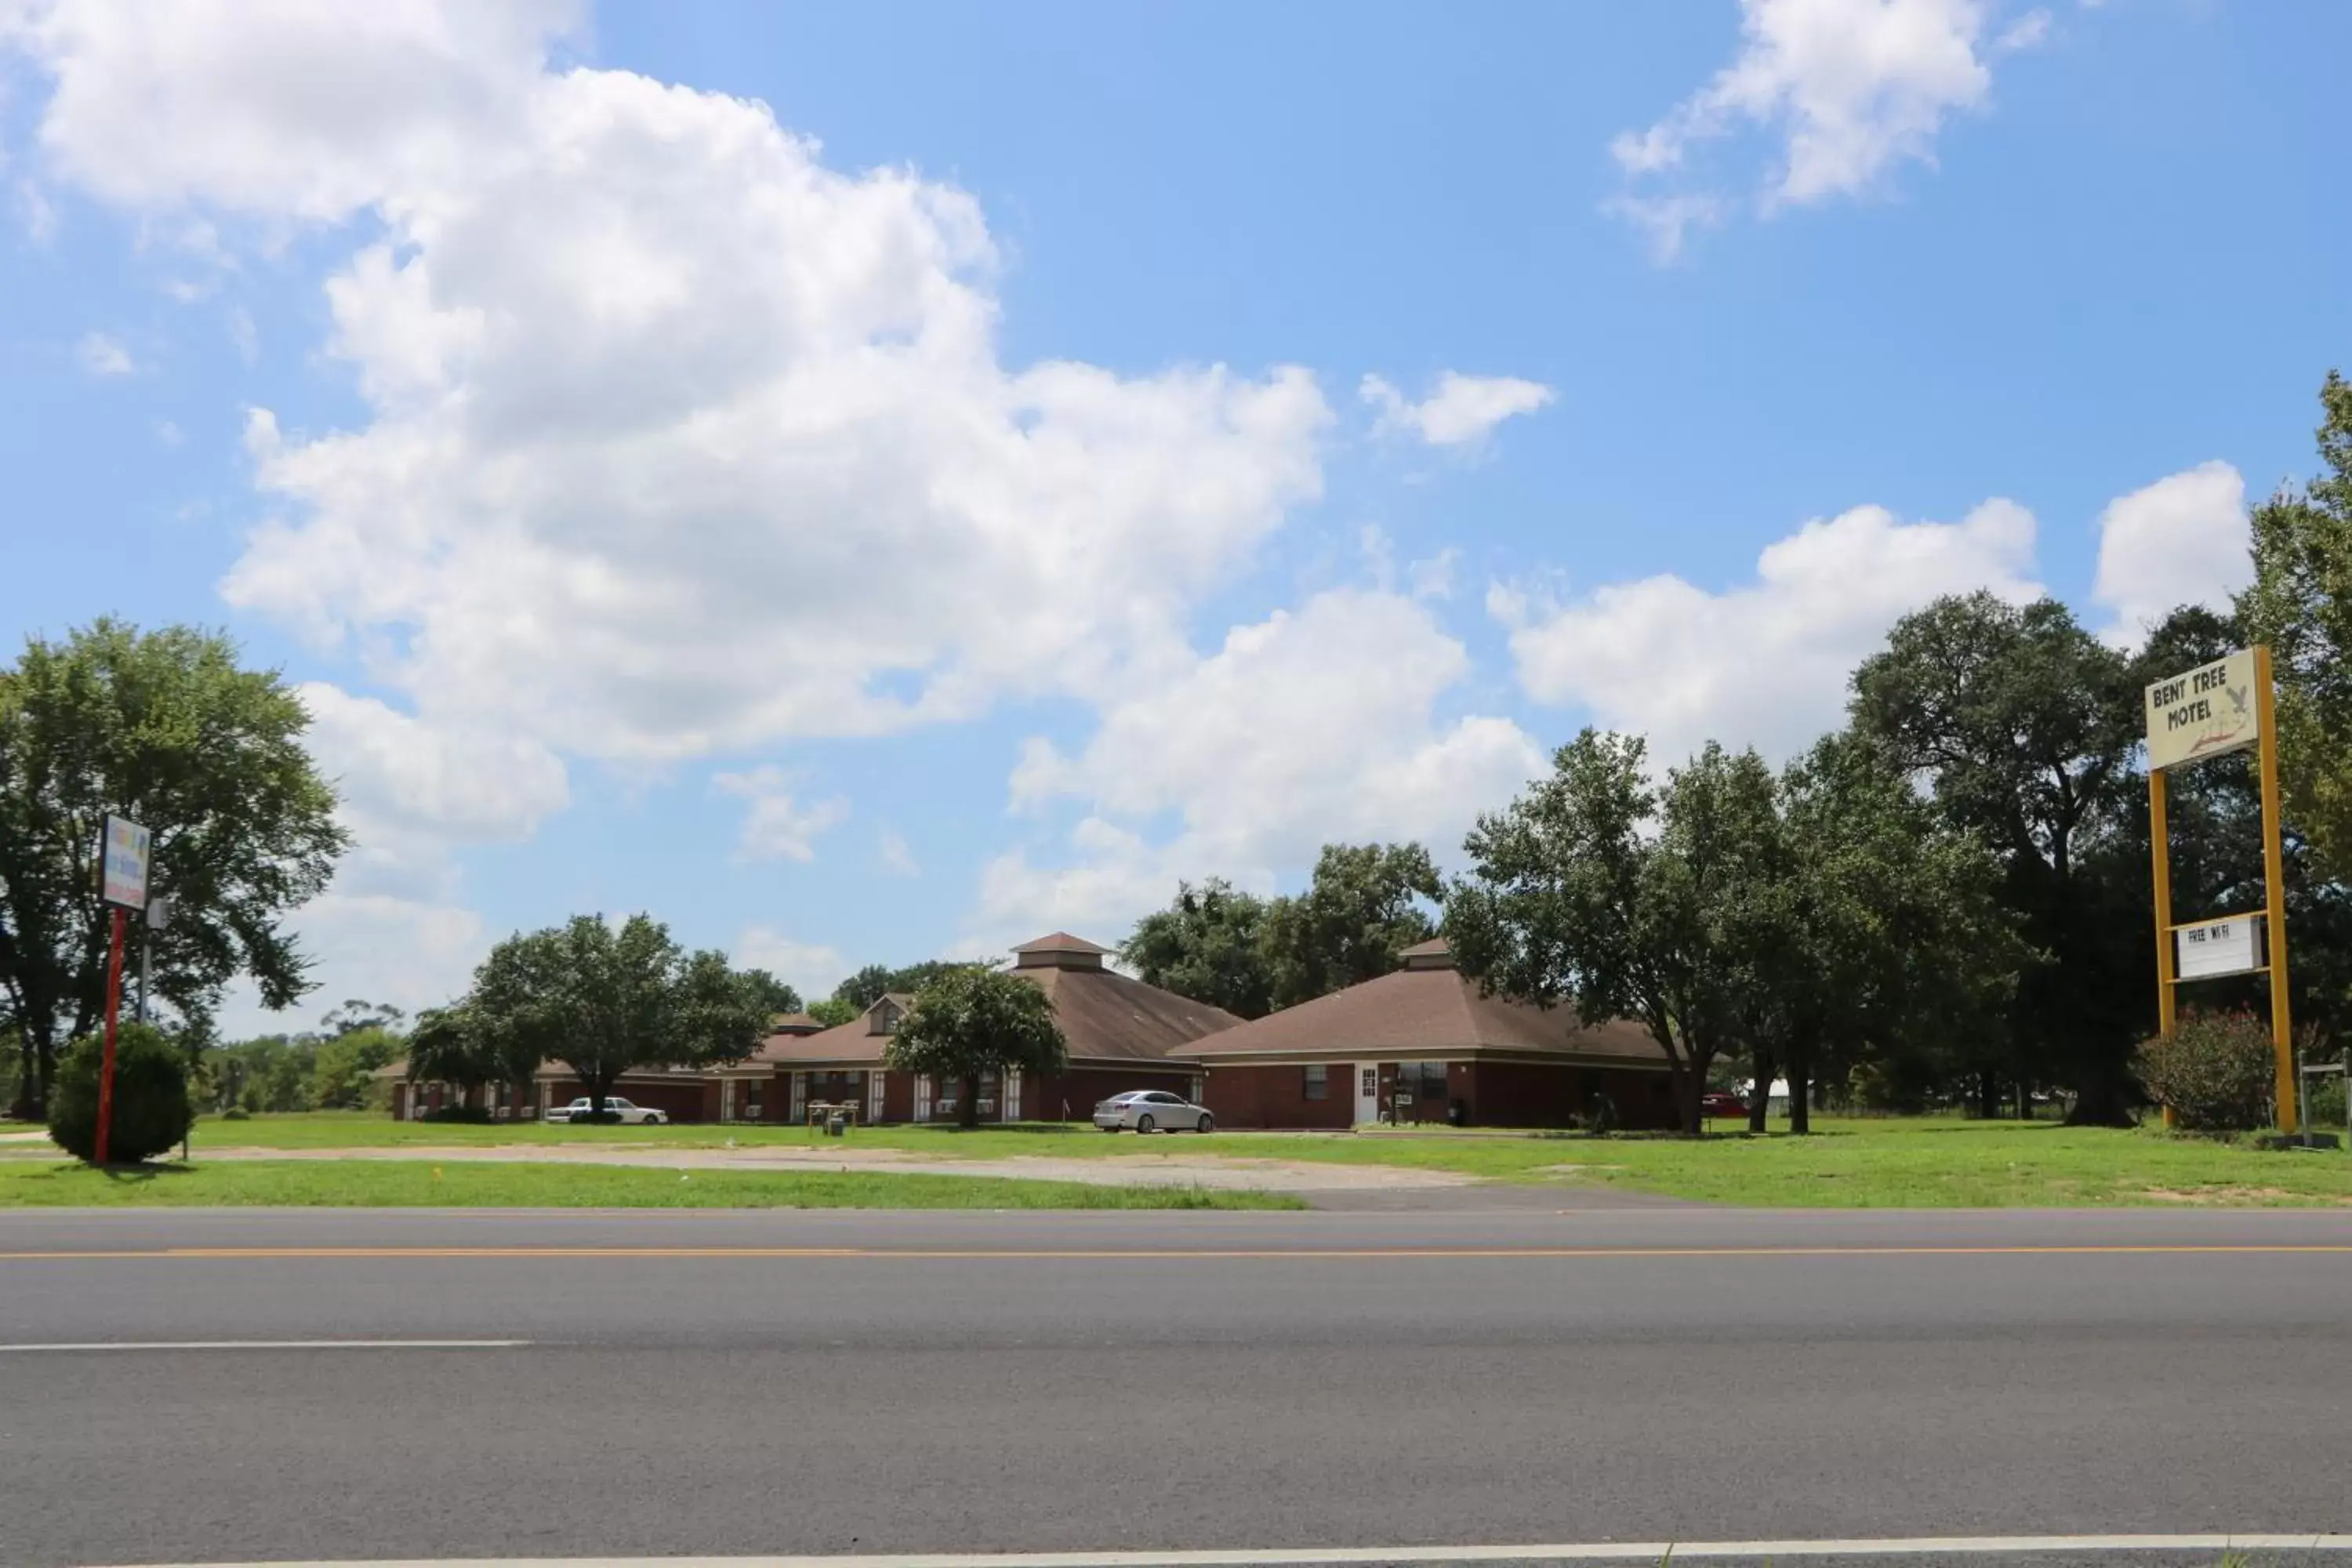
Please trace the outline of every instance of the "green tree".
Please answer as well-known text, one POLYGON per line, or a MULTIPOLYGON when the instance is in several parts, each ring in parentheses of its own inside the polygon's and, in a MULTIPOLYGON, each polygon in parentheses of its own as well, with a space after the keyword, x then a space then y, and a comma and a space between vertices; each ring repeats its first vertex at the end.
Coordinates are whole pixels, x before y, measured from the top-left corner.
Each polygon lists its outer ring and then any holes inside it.
MULTIPOLYGON (((444 1083, 469 1092, 503 1080, 508 1070, 497 1048, 498 1043, 464 1002, 425 1010, 419 1015, 407 1041, 406 1073, 411 1083, 444 1083)), ((523 1072, 526 1079, 537 1068, 535 1060, 523 1072)))
POLYGON ((225 1045, 213 1053, 213 1070, 208 1075, 216 1090, 216 1102, 220 1109, 237 1107, 255 1113, 299 1111, 313 1109, 311 1095, 318 1046, 314 1038, 272 1035, 225 1045))
POLYGON ((959 1111, 962 1126, 977 1126, 979 1085, 982 1076, 1017 1068, 1034 1074, 1056 1074, 1066 1067, 1066 1044, 1054 1015, 1053 1004, 1043 989, 1013 975, 976 965, 958 965, 945 971, 917 991, 914 1004, 886 1047, 886 1061, 892 1069, 930 1075, 960 1083, 959 1111))
POLYGON ((2326 472, 2301 488, 2282 489, 2251 514, 2254 580, 2237 603, 2250 639, 2268 644, 2273 650, 2284 793, 2287 816, 2302 826, 2335 875, 2352 875, 2352 384, 2331 370, 2320 392, 2324 417, 2316 437, 2326 472))
POLYGON ((366 1029, 375 1029, 398 1034, 407 1016, 402 1008, 387 1004, 351 997, 321 1019, 320 1033, 330 1038, 366 1029))
POLYGON ((373 1073, 401 1058, 407 1046, 402 1036, 382 1026, 371 1026, 349 1030, 318 1044, 313 1054, 310 1100, 318 1109, 357 1110, 378 1103, 373 1073))
MULTIPOLYGON (((193 1120, 183 1051, 162 1031, 151 1026, 125 1022, 118 1028, 115 1071, 109 1126, 108 1157, 110 1163, 138 1163, 169 1150, 182 1142, 193 1120)), ((51 1137, 61 1148, 86 1163, 95 1160, 103 1036, 77 1038, 62 1062, 48 1121, 51 1137)))
POLYGON ((1492 991, 1546 1007, 1568 1002, 1585 1020, 1631 1019, 1645 1026, 1665 1054, 1684 1129, 1701 1131, 1700 1101, 1715 1056, 1738 1038, 1738 956, 1727 946, 1726 911, 1770 828, 1772 777, 1752 752, 1732 756, 1715 744, 1654 790, 1645 781, 1646 744, 1641 738, 1587 730, 1554 755, 1554 770, 1501 813, 1482 815, 1465 845, 1474 867, 1448 893, 1444 928, 1460 967, 1492 991))
MULTIPOLYGON (((1906 779, 1865 741, 1844 733, 1823 738, 1783 772, 1777 786, 1776 820, 1753 841, 1741 874, 1719 904, 1723 944, 1738 964, 1735 1002, 1759 1086, 1769 1086, 1777 1068, 1789 1081, 1791 1131, 1807 1132, 1816 1072, 1850 1078, 1861 1068, 1901 1083, 1906 1058, 1933 1058, 1956 1036, 1999 1020, 2020 970, 2031 958, 1998 900, 2000 863, 1970 836, 1940 825, 1906 779)), ((1759 1091, 1751 1102, 1750 1131, 1763 1131, 1765 1095, 1759 1091)))
POLYGON ((756 1048, 770 1022, 765 994, 714 951, 683 952, 659 922, 637 913, 616 928, 598 916, 575 916, 565 925, 510 937, 498 944, 479 968, 463 1006, 504 1061, 561 1061, 578 1077, 600 1116, 615 1080, 625 1072, 645 1067, 702 1067, 740 1059, 756 1048))
POLYGON ((895 969, 880 964, 868 964, 837 984, 831 1000, 849 1005, 848 1018, 856 1016, 887 994, 912 994, 935 978, 965 965, 953 961, 928 960, 895 969))
POLYGON ((158 1001, 192 1024, 204 1024, 230 979, 249 974, 265 1006, 285 1007, 310 989, 306 959, 282 924, 285 914, 324 889, 347 838, 333 822, 334 795, 300 743, 308 715, 277 672, 242 669, 228 638, 182 626, 149 633, 104 618, 56 642, 33 637, 14 668, 0 671, 0 1026, 17 1030, 26 1059, 21 1110, 37 1116, 47 1100, 61 1042, 91 1032, 102 1016, 110 921, 95 892, 94 861, 102 816, 110 812, 130 816, 152 830, 152 882, 173 901, 173 919, 153 943, 152 984, 158 1001))
POLYGON ((6 1116, 18 1102, 25 1065, 25 1055, 21 1041, 13 1026, 0 1026, 0 1116, 6 1116))
POLYGON ((1387 973, 1399 967, 1402 950, 1429 939, 1436 930, 1428 910, 1442 901, 1444 889, 1428 850, 1418 844, 1325 845, 1307 889, 1297 897, 1274 900, 1265 913, 1265 946, 1271 973, 1272 1004, 1276 1007, 1292 1005, 1387 973))
POLYGON ((829 1027, 845 1024, 856 1018, 862 1010, 848 1000, 837 997, 828 997, 808 1005, 806 1011, 820 1023, 829 1027))
POLYGON ((1273 1005, 1274 965, 1267 947, 1268 909, 1266 901, 1216 877, 1197 885, 1182 881, 1170 907, 1146 915, 1122 944, 1118 955, 1143 981, 1250 1020, 1265 1016, 1273 1005))
POLYGON ((740 972, 744 980, 759 995, 761 1005, 772 1017, 804 1011, 803 998, 794 987, 762 968, 751 968, 740 972))
POLYGON ((1866 659, 1853 676, 1853 725, 1904 772, 1925 780, 1944 820, 1978 837, 2003 863, 2002 901, 2021 919, 2020 934, 2051 960, 2023 975, 2005 1029, 1975 1061, 1979 1111, 1997 1114, 2001 1078, 2055 1082, 2074 1091, 2076 1121, 2127 1121, 2136 1090, 2130 1058, 2152 1009, 2147 949, 2148 867, 2130 830, 2140 779, 2134 761, 2142 729, 2140 696, 2126 658, 2081 629, 2065 606, 2047 599, 2020 608, 1981 593, 1944 598, 1897 623, 1885 650, 1866 659))

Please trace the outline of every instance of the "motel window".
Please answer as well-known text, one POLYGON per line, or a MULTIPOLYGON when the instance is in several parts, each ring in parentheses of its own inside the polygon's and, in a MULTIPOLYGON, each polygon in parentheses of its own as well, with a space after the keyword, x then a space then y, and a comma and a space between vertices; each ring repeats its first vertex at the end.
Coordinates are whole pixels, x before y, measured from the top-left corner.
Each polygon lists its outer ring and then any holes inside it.
POLYGON ((1397 1064, 1394 1092, 1401 1094, 1409 1092, 1423 1100, 1444 1100, 1447 1091, 1447 1068, 1444 1062, 1406 1062, 1397 1064))
POLYGON ((1307 1066, 1303 1068, 1303 1094, 1305 1100, 1312 1101, 1327 1100, 1328 1096, 1328 1068, 1320 1065, 1307 1066))
POLYGON ((862 1100, 865 1092, 865 1075, 861 1072, 836 1071, 812 1071, 806 1075, 806 1100, 814 1102, 837 1103, 862 1100))

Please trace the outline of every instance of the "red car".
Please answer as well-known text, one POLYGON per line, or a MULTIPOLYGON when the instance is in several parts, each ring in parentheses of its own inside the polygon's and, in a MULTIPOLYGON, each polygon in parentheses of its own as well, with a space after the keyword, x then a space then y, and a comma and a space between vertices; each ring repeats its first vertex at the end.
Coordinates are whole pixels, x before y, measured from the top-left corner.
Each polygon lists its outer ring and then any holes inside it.
POLYGON ((1748 1106, 1739 1096, 1725 1091, 1713 1091, 1704 1095, 1702 1100, 1702 1115, 1706 1118, 1735 1117, 1745 1120, 1749 1114, 1748 1106))

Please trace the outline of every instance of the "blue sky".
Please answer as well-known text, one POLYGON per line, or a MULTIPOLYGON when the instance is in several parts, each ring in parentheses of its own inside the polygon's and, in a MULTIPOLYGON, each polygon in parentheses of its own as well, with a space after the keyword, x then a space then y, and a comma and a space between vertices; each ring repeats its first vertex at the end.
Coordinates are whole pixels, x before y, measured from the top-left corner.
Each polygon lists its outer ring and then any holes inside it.
POLYGON ((1710 735, 1781 756, 1836 720, 1843 675, 1901 613, 1944 591, 2054 592, 2118 641, 2163 605, 2224 595, 2242 573, 2243 500, 2308 469, 2318 379, 2348 356, 2331 100, 2352 15, 2331 4, 1792 0, 1644 6, 603 5, 221 1, 170 7, 0 0, 0 633, 56 634, 99 615, 220 625, 303 686, 362 849, 301 925, 331 999, 439 1000, 499 935, 585 910, 640 910, 818 989, 857 962, 991 951, 1060 925, 1110 942, 1187 875, 1292 889, 1326 837, 1423 837, 1444 855, 1584 721, 1643 730, 1669 761, 1710 735))

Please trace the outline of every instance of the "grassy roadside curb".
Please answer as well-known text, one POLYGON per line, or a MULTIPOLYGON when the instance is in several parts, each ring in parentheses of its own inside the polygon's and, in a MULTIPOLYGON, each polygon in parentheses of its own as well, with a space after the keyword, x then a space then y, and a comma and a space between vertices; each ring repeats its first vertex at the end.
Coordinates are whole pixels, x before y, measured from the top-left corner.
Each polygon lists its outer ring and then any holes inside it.
MULTIPOLYGON (((2245 1143, 2168 1134, 2158 1129, 2066 1128, 2053 1122, 1970 1121, 1952 1118, 1817 1119, 1813 1136, 1720 1134, 1702 1139, 1515 1134, 1494 1130, 1108 1137, 1088 1128, 1038 1125, 974 1130, 898 1126, 862 1129, 838 1142, 790 1126, 583 1127, 398 1122, 362 1113, 306 1113, 199 1123, 194 1142, 199 1166, 207 1146, 314 1151, 346 1149, 434 1151, 479 1148, 648 1150, 810 1148, 842 1152, 890 1150, 929 1161, 957 1163, 1035 1156, 1108 1162, 1142 1157, 1295 1162, 1439 1171, 1508 1184, 1624 1190, 1730 1205, 1798 1207, 2352 1206, 2352 1153, 2261 1150, 2245 1143)), ((52 1148, 0 1143, 0 1174, 28 1162, 55 1163, 52 1148)), ((739 1174, 754 1183, 780 1181, 802 1173, 772 1169, 739 1174)), ((568 1184, 602 1167, 564 1165, 568 1184)), ((848 1173, 860 1180, 912 1179, 878 1171, 848 1173)), ((972 1180, 1011 1180, 982 1165, 972 1180)), ((695 1172, 696 1183, 740 1173, 695 1172)))
POLYGON ((0 1207, 182 1206, 995 1209, 1139 1210, 1146 1209, 1291 1210, 1307 1206, 1286 1194, 1178 1186, 1118 1186, 998 1177, 875 1173, 671 1170, 557 1164, 502 1164, 392 1161, 222 1162, 102 1173, 68 1163, 13 1160, 0 1166, 0 1207))

